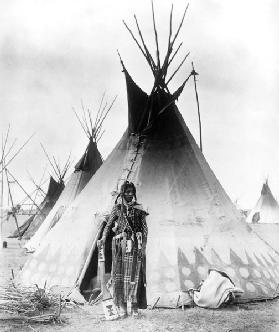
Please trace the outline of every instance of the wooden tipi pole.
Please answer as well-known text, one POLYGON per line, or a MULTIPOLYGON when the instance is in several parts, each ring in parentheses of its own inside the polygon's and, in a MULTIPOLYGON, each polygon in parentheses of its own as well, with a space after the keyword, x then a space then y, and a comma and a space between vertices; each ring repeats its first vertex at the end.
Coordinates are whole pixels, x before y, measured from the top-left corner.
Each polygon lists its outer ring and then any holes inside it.
POLYGON ((202 152, 202 134, 201 119, 200 112, 199 101, 197 89, 196 78, 196 76, 199 74, 195 71, 193 61, 192 63, 192 73, 194 81, 195 92, 197 105, 198 112, 199 128, 199 133, 200 149, 202 152))

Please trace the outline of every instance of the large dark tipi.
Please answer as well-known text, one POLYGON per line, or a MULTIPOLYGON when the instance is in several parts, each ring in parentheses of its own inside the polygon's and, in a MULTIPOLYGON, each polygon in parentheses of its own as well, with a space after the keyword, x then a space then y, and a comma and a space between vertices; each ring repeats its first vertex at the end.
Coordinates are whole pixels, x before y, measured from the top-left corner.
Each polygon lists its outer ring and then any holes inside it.
POLYGON ((71 294, 76 294, 88 286, 90 279, 95 277, 97 272, 96 251, 96 242, 102 231, 104 216, 110 210, 122 183, 128 179, 136 184, 138 200, 150 212, 147 219, 149 231, 147 247, 147 293, 148 303, 152 305, 174 307, 178 305, 190 303, 189 289, 198 286, 202 279, 206 278, 209 268, 215 268, 226 272, 239 288, 244 290, 243 301, 265 298, 272 298, 278 293, 279 271, 279 256, 273 249, 262 241, 240 217, 238 212, 211 169, 185 123, 175 103, 192 73, 186 79, 174 93, 169 91, 168 84, 174 75, 167 72, 180 46, 174 48, 186 11, 176 33, 172 34, 172 10, 170 20, 170 32, 167 53, 162 62, 160 58, 155 20, 153 16, 156 45, 156 61, 147 49, 136 19, 136 24, 139 34, 139 39, 129 30, 148 63, 154 75, 154 84, 151 92, 147 94, 136 85, 122 62, 127 85, 128 107, 128 128, 109 156, 82 192, 62 217, 58 226, 49 232, 38 249, 24 266, 21 276, 21 282, 28 285, 36 283, 43 286, 46 280, 49 287, 57 285, 62 286, 71 294))

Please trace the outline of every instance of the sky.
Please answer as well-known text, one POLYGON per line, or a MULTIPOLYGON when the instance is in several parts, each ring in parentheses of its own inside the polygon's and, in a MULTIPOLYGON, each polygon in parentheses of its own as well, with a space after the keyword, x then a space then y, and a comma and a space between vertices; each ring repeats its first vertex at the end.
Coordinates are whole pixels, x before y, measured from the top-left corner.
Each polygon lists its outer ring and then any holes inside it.
MULTIPOLYGON (((153 83, 152 72, 122 23, 123 18, 135 32, 133 15, 136 14, 147 44, 154 55, 155 46, 152 22, 151 4, 149 0, 105 0, 101 1, 83 0, 1 0, 0 7, 0 133, 4 137, 10 123, 10 144, 17 138, 14 152, 34 133, 33 138, 9 166, 9 170, 19 181, 27 191, 32 191, 34 186, 30 179, 29 172, 38 183, 48 163, 40 145, 44 145, 48 152, 63 164, 70 153, 73 161, 77 161, 86 147, 87 140, 74 114, 73 108, 80 114, 82 103, 96 114, 103 92, 108 103, 117 95, 116 101, 104 125, 105 132, 98 146, 104 158, 109 154, 120 138, 127 125, 127 101, 125 81, 117 53, 118 49, 131 76, 144 91, 149 92, 153 83)), ((279 198, 279 155, 278 151, 279 133, 279 66, 278 27, 279 2, 274 0, 190 0, 186 18, 178 40, 184 43, 176 64, 190 50, 190 55, 185 64, 170 84, 170 90, 174 91, 190 72, 192 60, 199 75, 197 81, 202 120, 203 152, 208 162, 230 197, 243 208, 252 208, 259 196, 262 184, 267 177, 275 197, 279 198)), ((199 137, 197 111, 193 82, 190 81, 178 101, 178 106, 196 141, 199 137)), ((154 0, 155 11, 161 54, 165 51, 168 35, 168 19, 172 2, 168 0, 154 0)), ((173 22, 177 26, 187 2, 180 0, 174 0, 173 22)), ((17 200, 24 195, 14 183, 12 189, 17 200)))

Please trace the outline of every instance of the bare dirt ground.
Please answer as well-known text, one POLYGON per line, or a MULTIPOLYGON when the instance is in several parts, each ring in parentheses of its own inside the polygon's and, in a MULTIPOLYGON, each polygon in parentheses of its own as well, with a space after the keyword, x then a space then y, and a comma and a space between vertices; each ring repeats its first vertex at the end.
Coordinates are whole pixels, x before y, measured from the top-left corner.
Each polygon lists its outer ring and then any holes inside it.
MULTIPOLYGON (((61 318, 62 322, 48 325, 40 324, 19 323, 1 320, 6 314, 0 311, 0 332, 30 332, 34 331, 41 332, 51 331, 58 332, 87 332, 91 331, 110 332, 130 331, 159 332, 168 331, 211 332, 274 332, 279 331, 279 299, 271 301, 261 302, 230 306, 222 309, 214 310, 203 309, 198 307, 185 309, 184 311, 180 309, 158 309, 141 311, 139 319, 135 319, 131 317, 121 320, 109 322, 103 320, 102 308, 99 306, 91 306, 87 305, 83 306, 71 305, 62 310, 61 318)), ((28 257, 21 248, 17 240, 9 240, 7 249, 0 249, 0 287, 4 287, 8 284, 12 268, 15 275, 28 257)))

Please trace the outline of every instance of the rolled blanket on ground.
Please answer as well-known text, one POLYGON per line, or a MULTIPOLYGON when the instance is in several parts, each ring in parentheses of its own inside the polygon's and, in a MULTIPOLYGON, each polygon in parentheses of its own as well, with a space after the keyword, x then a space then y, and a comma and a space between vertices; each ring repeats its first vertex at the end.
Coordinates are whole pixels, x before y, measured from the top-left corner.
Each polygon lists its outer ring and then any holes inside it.
POLYGON ((208 276, 204 282, 203 282, 198 290, 193 290, 193 299, 195 304, 201 307, 208 308, 219 308, 222 304, 226 303, 231 299, 236 299, 234 298, 239 297, 245 292, 241 289, 236 287, 232 281, 227 274, 221 271, 210 269, 208 272, 208 276))

